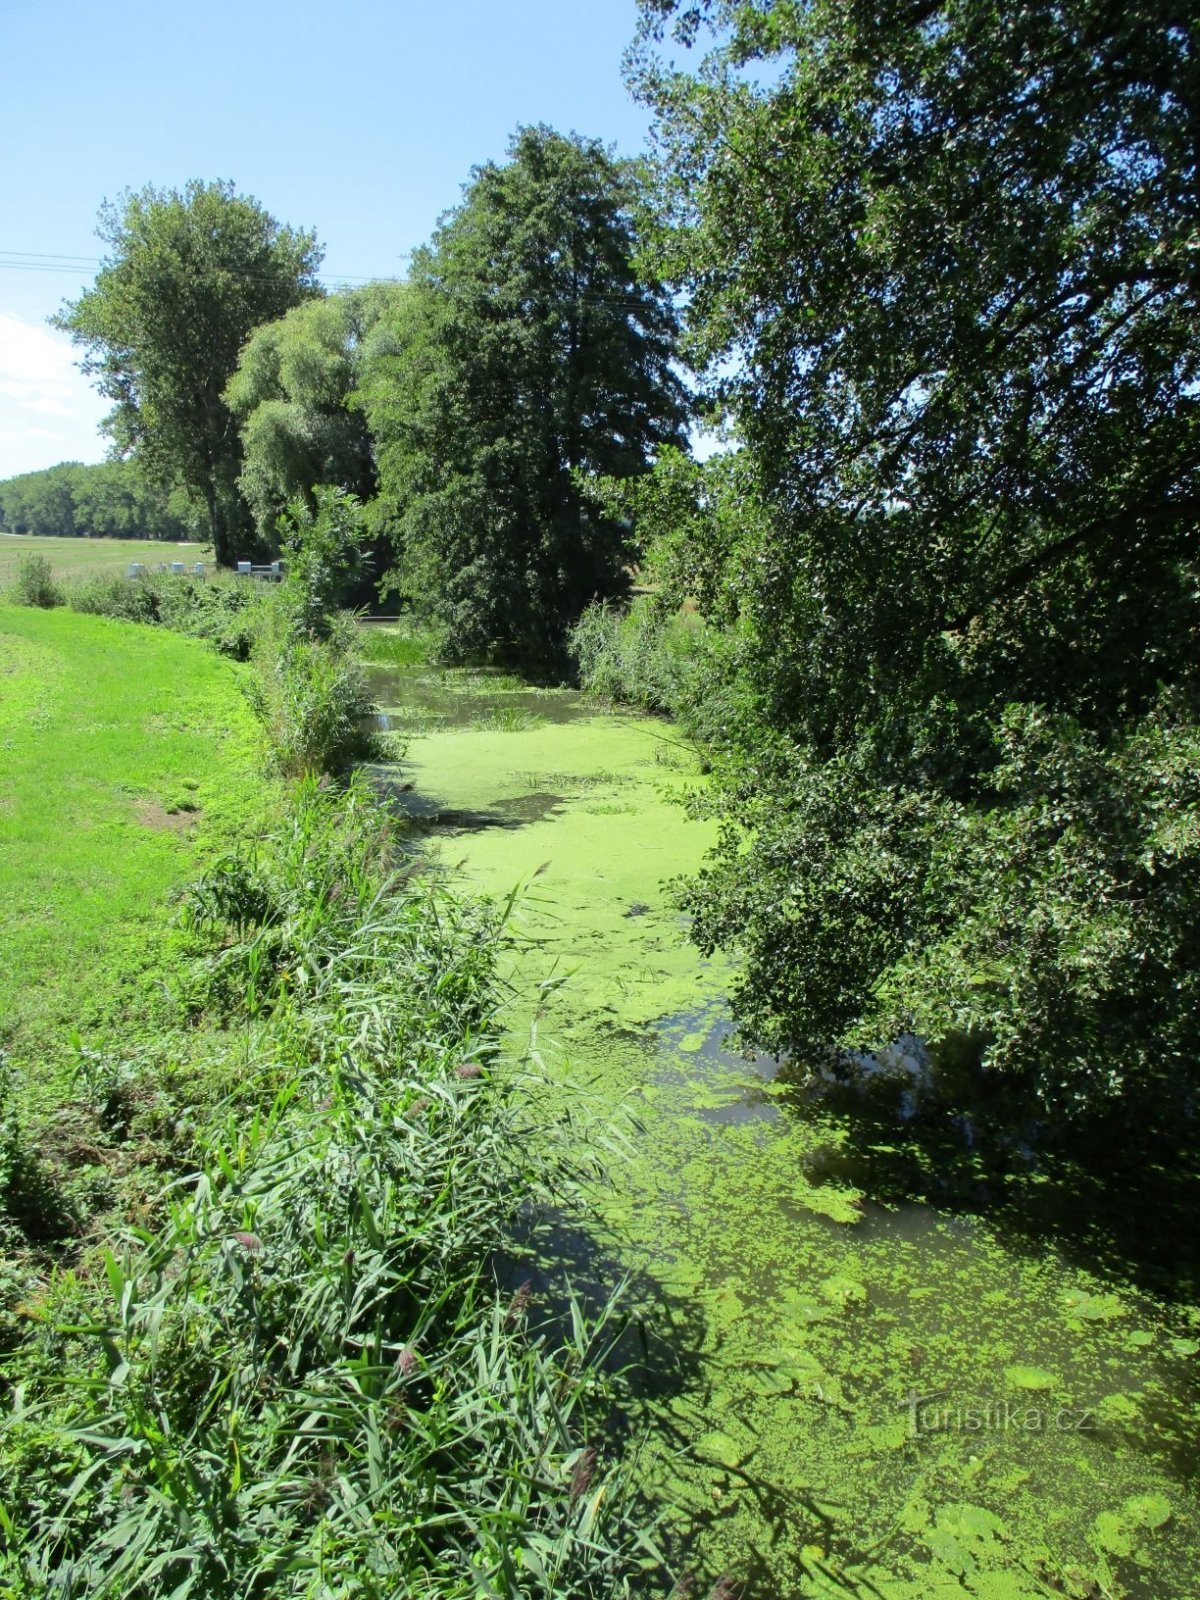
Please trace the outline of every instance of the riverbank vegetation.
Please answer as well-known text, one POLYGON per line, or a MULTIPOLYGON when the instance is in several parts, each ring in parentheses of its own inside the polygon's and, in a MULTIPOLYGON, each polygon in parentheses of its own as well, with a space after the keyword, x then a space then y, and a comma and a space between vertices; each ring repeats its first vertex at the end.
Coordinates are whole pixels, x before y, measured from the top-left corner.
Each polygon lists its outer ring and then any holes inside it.
MULTIPOLYGON (((188 952, 176 994, 176 1031, 86 1054, 92 1115, 112 1152, 159 1158, 164 1193, 147 1192, 138 1226, 113 1218, 57 1244, 64 1265, 11 1312, 25 1337, 9 1361, 14 1398, 1 1457, 6 1581, 19 1593, 219 1594, 412 1593, 435 1595, 620 1593, 639 1552, 622 1507, 627 1495, 602 1452, 605 1386, 598 1363, 612 1335, 578 1311, 564 1342, 548 1333, 519 1281, 502 1289, 490 1264, 517 1215, 563 1188, 552 1157, 532 1155, 529 1086, 517 1076, 494 1077, 493 966, 500 932, 492 914, 398 868, 377 803, 361 783, 341 793, 305 781, 286 803, 280 825, 214 862, 185 892, 180 913, 188 952), (210 1105, 182 1086, 189 1062, 204 1073, 210 1105), (188 1111, 198 1118, 189 1139, 170 1124, 188 1111), (166 1050, 166 1084, 153 1057, 166 1050)), ((5 1194, 11 1231, 24 1203, 45 1224, 47 1199, 30 1194, 33 1154, 10 1122, 5 1194)))
MULTIPOLYGON (((994 1077, 1029 1084, 1042 1105, 1069 1119, 1114 1108, 1172 1129, 1192 1125, 1198 1010, 1196 573, 1197 445, 1193 167, 1194 37, 1153 6, 1109 20, 1085 5, 994 16, 973 5, 859 21, 843 7, 647 6, 638 83, 660 118, 668 222, 657 237, 659 271, 688 290, 690 345, 709 374, 705 395, 739 445, 735 459, 694 473, 686 513, 677 508, 687 484, 668 461, 659 491, 636 489, 661 534, 661 569, 728 641, 713 688, 736 695, 705 806, 723 822, 723 843, 682 897, 701 948, 726 947, 743 958, 735 1007, 751 1041, 815 1061, 834 1043, 872 1049, 909 1030, 994 1077), (654 42, 668 27, 693 44, 712 22, 712 54, 703 77, 666 70, 654 42)), ((652 650, 661 655, 678 625, 664 614, 652 650)))
POLYGON ((327 601, 344 576, 353 504, 331 495, 311 518, 298 509, 288 581, 254 593, 255 649, 244 667, 174 630, 186 607, 135 622, 35 605, 0 612, 9 742, 22 774, 8 816, 20 840, 4 941, 14 1006, 5 1043, 0 1219, 4 1240, 3 1316, 8 1414, 0 1460, 0 1575, 13 1593, 160 1594, 392 1594, 616 1594, 656 1553, 636 1529, 621 1454, 606 1445, 613 1307, 585 1310, 564 1292, 565 1321, 521 1287, 520 1252, 536 1247, 539 1207, 569 1194, 580 1158, 546 1126, 531 1079, 498 1061, 495 966, 504 933, 496 910, 456 896, 421 869, 366 782, 317 779, 350 752, 322 721, 331 663, 354 671, 352 640, 327 601), (261 715, 264 673, 282 686, 284 719, 261 715))

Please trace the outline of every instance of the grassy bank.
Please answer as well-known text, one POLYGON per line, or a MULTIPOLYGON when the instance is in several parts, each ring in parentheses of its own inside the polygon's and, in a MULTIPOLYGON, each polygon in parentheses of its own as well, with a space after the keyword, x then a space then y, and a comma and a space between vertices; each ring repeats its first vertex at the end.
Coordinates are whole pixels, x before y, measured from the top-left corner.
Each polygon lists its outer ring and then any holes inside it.
POLYGON ((618 1596, 655 1556, 632 1528, 628 1479, 609 1434, 611 1307, 589 1318, 565 1295, 539 1307, 512 1264, 538 1244, 538 1213, 569 1194, 575 1179, 554 1136, 519 1065, 497 1072, 495 965, 504 931, 487 904, 454 896, 422 872, 364 782, 265 780, 265 748, 238 678, 253 672, 169 631, 67 611, 0 612, 4 765, 14 778, 5 824, 3 966, 12 1056, 0 1079, 0 1343, 5 1349, 0 1457, 0 1594, 171 1597, 618 1596))
POLYGON ((152 1005, 156 977, 172 958, 167 898, 204 856, 253 825, 272 801, 262 777, 261 738, 242 688, 242 670, 196 643, 170 632, 66 612, 6 606, 0 611, 0 755, 5 778, 0 810, 0 1010, 3 1045, 17 1060, 43 1071, 69 1048, 69 1032, 119 1026, 152 1005))

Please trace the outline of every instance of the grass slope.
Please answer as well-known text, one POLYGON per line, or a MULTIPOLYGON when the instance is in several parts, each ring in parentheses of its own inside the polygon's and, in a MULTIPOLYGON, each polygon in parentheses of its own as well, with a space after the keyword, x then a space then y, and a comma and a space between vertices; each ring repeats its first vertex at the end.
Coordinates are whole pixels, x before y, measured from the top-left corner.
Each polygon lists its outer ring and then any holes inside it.
POLYGON ((125 571, 127 563, 137 561, 153 566, 174 561, 189 563, 212 558, 210 549, 197 543, 177 543, 166 541, 43 537, 0 533, 0 590, 9 587, 15 579, 21 557, 38 553, 49 560, 55 577, 59 579, 125 571))
POLYGON ((199 643, 168 632, 69 612, 0 607, 0 1041, 29 1066, 62 1045, 70 1028, 118 1020, 160 955, 170 890, 190 875, 207 846, 231 835, 251 811, 261 812, 259 736, 235 666, 199 643))

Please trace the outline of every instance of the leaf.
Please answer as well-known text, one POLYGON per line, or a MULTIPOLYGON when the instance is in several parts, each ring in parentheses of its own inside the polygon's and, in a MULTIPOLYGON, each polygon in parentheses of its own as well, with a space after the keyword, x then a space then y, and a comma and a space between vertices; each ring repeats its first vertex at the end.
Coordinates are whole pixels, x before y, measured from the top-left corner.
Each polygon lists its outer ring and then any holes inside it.
POLYGON ((1057 1377, 1046 1369, 1029 1365, 1015 1365, 1004 1368, 1004 1375, 1010 1386, 1025 1391, 1042 1392, 1054 1389, 1058 1383, 1057 1377))

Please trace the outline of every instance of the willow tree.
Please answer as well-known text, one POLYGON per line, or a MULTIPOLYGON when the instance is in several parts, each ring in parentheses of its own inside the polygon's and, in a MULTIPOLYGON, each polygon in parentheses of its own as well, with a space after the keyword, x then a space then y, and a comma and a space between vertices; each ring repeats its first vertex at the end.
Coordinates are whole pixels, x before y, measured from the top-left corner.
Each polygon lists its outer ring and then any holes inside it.
POLYGON ((224 396, 241 429, 244 459, 239 485, 265 545, 277 537, 277 519, 297 498, 316 510, 316 485, 335 486, 365 500, 376 492, 373 444, 355 397, 378 323, 391 312, 393 321, 406 286, 381 282, 302 304, 256 330, 248 340, 224 396))
POLYGON ((148 187, 101 208, 98 234, 110 248, 93 285, 53 319, 87 351, 81 365, 114 406, 104 424, 121 454, 134 454, 149 482, 186 489, 205 506, 217 561, 230 563, 249 530, 236 485, 242 462, 237 424, 223 397, 243 344, 254 328, 321 292, 315 276, 322 256, 313 233, 282 226, 253 199, 239 195, 231 183, 191 181, 182 192, 148 187))
POLYGON ((583 492, 588 479, 642 473, 661 444, 678 440, 684 405, 673 367, 675 316, 659 283, 642 278, 635 263, 638 175, 599 144, 539 127, 523 129, 513 141, 507 162, 477 168, 463 200, 413 262, 409 295, 392 325, 394 340, 367 365, 359 396, 377 445, 381 503, 396 540, 399 585, 444 632, 448 652, 462 654, 506 648, 537 655, 552 654, 589 599, 619 594, 626 582, 626 529, 596 510, 583 492))

